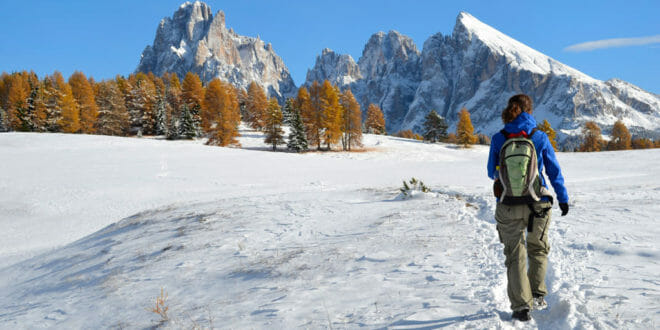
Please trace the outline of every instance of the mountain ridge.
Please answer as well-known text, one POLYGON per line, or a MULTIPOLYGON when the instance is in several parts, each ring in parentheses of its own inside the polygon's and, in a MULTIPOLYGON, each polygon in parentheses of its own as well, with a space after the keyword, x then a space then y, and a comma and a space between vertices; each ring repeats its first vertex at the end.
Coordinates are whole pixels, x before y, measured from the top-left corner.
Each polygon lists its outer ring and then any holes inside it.
MULTIPOLYGON (((604 81, 593 78, 526 45, 482 22, 468 13, 460 11, 451 35, 434 34, 425 41, 417 62, 407 63, 407 69, 383 60, 384 56, 374 56, 370 50, 374 39, 382 38, 383 32, 375 33, 369 40, 358 63, 377 62, 381 68, 398 68, 389 72, 392 76, 383 79, 382 71, 361 71, 362 79, 342 86, 351 88, 363 107, 371 103, 381 106, 386 116, 389 132, 407 129, 421 132, 424 116, 433 109, 446 118, 452 130, 456 127, 458 111, 464 107, 470 110, 475 130, 487 134, 494 134, 500 127, 499 113, 511 95, 525 93, 533 98, 535 106, 535 116, 540 120, 546 118, 559 133, 559 138, 567 148, 573 146, 583 123, 589 120, 595 121, 607 132, 617 119, 621 119, 633 132, 644 135, 660 136, 660 97, 630 83, 615 79, 604 81), (410 89, 414 89, 414 94, 410 97, 410 89), (397 79, 397 75, 408 79, 397 79)), ((326 68, 323 72, 339 72, 326 68)), ((331 76, 333 81, 342 80, 331 76)))

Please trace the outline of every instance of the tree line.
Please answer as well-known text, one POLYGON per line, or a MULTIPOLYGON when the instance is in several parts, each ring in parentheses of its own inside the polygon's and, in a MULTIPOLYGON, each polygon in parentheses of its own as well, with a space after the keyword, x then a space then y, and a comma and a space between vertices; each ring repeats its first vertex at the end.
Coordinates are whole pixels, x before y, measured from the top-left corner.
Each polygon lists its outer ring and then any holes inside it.
MULTIPOLYGON (((490 144, 490 138, 483 134, 475 134, 468 109, 463 108, 459 113, 459 119, 455 133, 447 133, 448 126, 444 118, 439 115, 435 110, 430 111, 425 118, 422 135, 416 134, 409 130, 397 132, 395 136, 432 142, 441 142, 459 144, 466 147, 476 143, 486 145, 490 144)), ((614 123, 609 141, 603 138, 600 127, 593 121, 585 122, 579 137, 580 145, 572 149, 565 149, 562 151, 588 152, 601 151, 660 148, 660 139, 654 141, 649 138, 641 137, 634 138, 622 121, 618 120, 614 123)), ((555 151, 559 151, 556 139, 556 133, 547 120, 543 120, 536 128, 546 133, 555 151)))
POLYGON ((76 70, 67 81, 59 71, 40 79, 34 72, 24 71, 0 75, 0 131, 53 132, 132 136, 152 135, 165 136, 169 139, 191 139, 197 137, 208 137, 208 144, 221 146, 238 145, 239 125, 242 120, 252 128, 266 133, 265 142, 276 148, 285 143, 290 150, 307 151, 310 144, 320 150, 329 150, 337 144, 345 151, 362 146, 362 132, 385 134, 385 120, 381 109, 375 105, 369 105, 365 121, 362 121, 362 112, 350 89, 342 90, 326 81, 313 83, 309 88, 301 87, 295 98, 286 99, 282 107, 276 98, 268 98, 263 87, 253 81, 246 91, 216 78, 204 85, 197 74, 189 72, 181 81, 175 73, 166 73, 159 77, 151 73, 137 73, 97 82, 76 70), (284 137, 283 125, 290 125, 289 139, 284 137))
MULTIPOLYGON (((159 77, 151 73, 137 73, 97 82, 77 70, 66 80, 58 71, 41 79, 33 72, 23 71, 9 74, 3 72, 0 76, 0 131, 51 132, 78 133, 123 136, 159 135, 172 139, 208 138, 208 144, 221 146, 238 145, 239 124, 243 121, 253 128, 265 132, 265 142, 275 148, 286 143, 288 149, 298 152, 314 147, 318 150, 329 150, 338 144, 344 150, 362 147, 362 133, 386 134, 385 118, 381 109, 375 104, 369 105, 365 116, 350 89, 343 90, 327 81, 315 81, 308 87, 300 87, 295 98, 286 99, 282 107, 276 98, 268 98, 263 87, 252 81, 246 91, 216 78, 204 85, 197 74, 188 72, 182 81, 175 73, 166 73, 159 77), (284 125, 290 126, 288 138, 284 136, 284 125)), ((468 146, 476 143, 489 145, 490 139, 482 134, 475 134, 468 109, 460 110, 456 132, 448 133, 446 121, 433 110, 426 115, 422 135, 416 134, 409 130, 397 132, 396 136, 436 142, 446 142, 468 146)), ((641 137, 633 138, 625 125, 619 120, 614 124, 610 141, 603 140, 600 128, 595 122, 587 122, 582 129, 579 146, 568 151, 591 151, 660 148, 660 141, 641 137)), ((538 127, 550 137, 553 146, 557 151, 556 133, 545 119, 538 127)))

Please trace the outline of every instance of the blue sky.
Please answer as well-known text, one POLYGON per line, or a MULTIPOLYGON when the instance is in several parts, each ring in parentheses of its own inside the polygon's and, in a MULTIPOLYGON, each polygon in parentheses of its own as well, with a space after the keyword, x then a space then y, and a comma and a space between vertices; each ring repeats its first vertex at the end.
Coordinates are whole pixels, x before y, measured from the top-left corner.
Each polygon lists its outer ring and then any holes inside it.
MULTIPOLYGON (((598 79, 621 78, 654 93, 660 93, 660 1, 421 1, 362 0, 358 1, 266 1, 246 0, 222 1, 208 0, 213 12, 225 11, 227 25, 242 35, 259 36, 267 42, 271 42, 275 50, 284 60, 297 84, 303 82, 308 68, 313 66, 316 57, 324 47, 352 55, 357 61, 368 38, 377 31, 396 30, 413 38, 420 50, 428 37, 438 32, 450 35, 459 11, 465 11, 506 34, 556 59, 598 79), (624 40, 572 47, 581 51, 571 51, 566 48, 577 44, 615 38, 624 40)), ((136 68, 143 48, 152 43, 158 23, 164 16, 171 16, 183 1, 160 0, 64 1, 50 0, 14 1, 0 0, 0 71, 33 70, 41 76, 59 70, 67 77, 75 70, 80 70, 98 80, 131 73, 136 68)))

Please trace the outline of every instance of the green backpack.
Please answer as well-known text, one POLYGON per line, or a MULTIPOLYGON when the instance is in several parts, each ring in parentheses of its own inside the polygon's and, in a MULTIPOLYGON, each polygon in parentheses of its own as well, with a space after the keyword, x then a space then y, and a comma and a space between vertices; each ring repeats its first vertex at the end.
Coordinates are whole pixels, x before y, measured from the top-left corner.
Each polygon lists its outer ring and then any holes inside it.
POLYGON ((517 133, 510 133, 503 130, 501 132, 507 139, 500 150, 499 157, 499 179, 502 185, 503 190, 500 198, 500 202, 507 205, 515 205, 530 204, 540 201, 542 196, 548 196, 552 202, 552 195, 541 183, 538 171, 538 164, 536 150, 531 138, 536 131, 536 128, 531 131, 529 135, 524 131, 517 133))

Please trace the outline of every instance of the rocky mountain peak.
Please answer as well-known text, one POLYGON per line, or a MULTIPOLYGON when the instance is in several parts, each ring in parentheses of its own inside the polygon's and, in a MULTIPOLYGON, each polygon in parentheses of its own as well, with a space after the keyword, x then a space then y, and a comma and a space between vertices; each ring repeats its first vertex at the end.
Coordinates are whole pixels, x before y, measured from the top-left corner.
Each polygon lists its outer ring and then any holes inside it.
MULTIPOLYGON (((520 93, 530 94, 534 102, 534 114, 538 121, 545 119, 557 130, 560 143, 569 148, 573 146, 584 122, 591 120, 599 124, 606 134, 617 118, 623 120, 633 132, 645 132, 646 136, 660 136, 660 97, 631 84, 615 79, 605 82, 598 80, 553 59, 512 38, 465 12, 460 12, 451 35, 447 36, 437 33, 426 40, 421 55, 411 39, 395 31, 374 33, 367 42, 358 63, 362 78, 349 84, 362 108, 371 103, 379 105, 385 114, 388 132, 410 129, 421 133, 424 117, 433 109, 446 118, 451 130, 455 129, 460 109, 464 107, 470 111, 475 131, 485 134, 493 134, 501 128, 500 111, 510 96, 520 93)), ((307 75, 317 80, 336 79, 338 71, 317 68, 320 61, 327 63, 329 51, 317 58, 317 65, 307 75)))
POLYGON ((309 85, 315 81, 321 82, 327 79, 332 83, 341 86, 347 85, 362 78, 358 65, 350 55, 344 55, 338 54, 328 48, 324 48, 320 56, 317 56, 315 66, 310 70, 308 70, 306 78, 306 84, 309 85))
POLYGON ((183 3, 174 14, 161 20, 157 30, 153 45, 146 47, 142 54, 141 59, 136 71, 151 72, 159 76, 166 72, 173 72, 182 77, 188 72, 197 73, 205 83, 217 77, 241 88, 246 88, 253 81, 263 86, 269 95, 281 99, 286 96, 294 95, 296 87, 283 61, 275 52, 272 45, 259 39, 239 35, 226 27, 224 11, 219 11, 213 15, 210 7, 202 2, 197 1, 183 3))
POLYGON ((361 57, 358 63, 362 74, 367 75, 377 74, 378 70, 382 68, 382 65, 392 61, 405 62, 411 60, 416 60, 420 53, 412 39, 393 30, 386 34, 382 31, 372 35, 365 46, 361 57))

